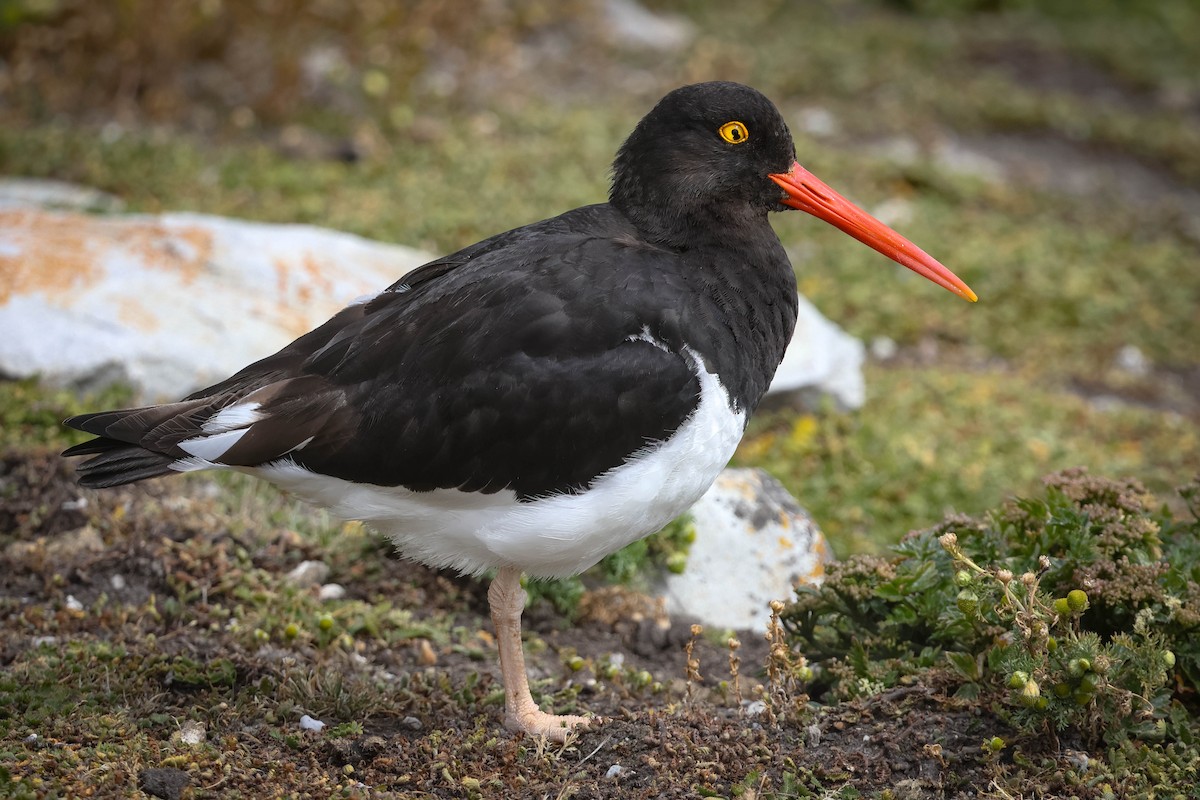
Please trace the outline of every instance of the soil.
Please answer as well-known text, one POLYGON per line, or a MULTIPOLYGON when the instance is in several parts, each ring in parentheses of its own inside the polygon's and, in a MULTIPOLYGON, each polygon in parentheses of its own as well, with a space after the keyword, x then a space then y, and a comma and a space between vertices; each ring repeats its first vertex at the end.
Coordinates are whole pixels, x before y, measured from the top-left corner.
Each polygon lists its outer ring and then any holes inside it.
MULTIPOLYGON (((32 723, 13 725, 0 750, 25 756, 7 767, 14 780, 38 780, 69 795, 86 787, 100 796, 128 796, 139 785, 145 797, 323 795, 338 787, 352 796, 640 798, 817 793, 851 786, 861 792, 891 789, 894 797, 970 797, 984 789, 1004 771, 1001 759, 980 749, 985 738, 1009 733, 999 719, 951 696, 950 687, 913 684, 824 710, 787 685, 772 685, 762 672, 768 645, 759 634, 741 633, 741 704, 732 692, 728 647, 692 633, 687 620, 667 621, 653 600, 621 589, 597 589, 583 598, 581 618, 572 624, 542 602, 526 610, 525 623, 531 678, 558 710, 592 714, 600 723, 558 746, 504 730, 484 582, 449 576, 392 557, 381 543, 355 576, 339 554, 269 525, 243 533, 221 512, 211 480, 158 480, 104 493, 78 489, 67 465, 51 451, 8 451, 0 461, 0 671, 37 683, 38 652, 70 653, 107 644, 125 654, 105 666, 106 680, 121 687, 119 694, 80 679, 76 713, 35 730, 32 723), (441 636, 356 635, 353 647, 314 647, 311 641, 251 643, 230 624, 216 624, 222 606, 249 620, 257 603, 272 603, 270 589, 239 591, 239 584, 280 588, 287 572, 303 559, 325 559, 353 598, 387 599, 412 613, 412 630, 454 626, 475 647, 456 646, 441 636), (96 717, 136 720, 129 753, 108 755, 96 717), (209 747, 180 744, 181 731, 197 724, 209 747), (300 710, 329 723, 320 733, 300 730, 300 710), (689 641, 703 678, 687 680, 689 641), (72 752, 71 760, 38 758, 57 749, 72 752), (239 549, 252 554, 250 570, 239 564, 239 549)), ((13 719, 37 720, 37 691, 11 695, 13 719)))

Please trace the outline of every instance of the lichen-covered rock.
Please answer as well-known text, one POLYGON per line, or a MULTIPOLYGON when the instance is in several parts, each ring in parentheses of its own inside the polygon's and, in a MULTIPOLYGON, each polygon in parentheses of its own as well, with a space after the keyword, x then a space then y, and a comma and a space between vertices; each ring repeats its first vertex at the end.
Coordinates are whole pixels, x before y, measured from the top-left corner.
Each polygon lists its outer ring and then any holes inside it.
POLYGON ((158 216, 98 216, 23 208, 0 208, 0 355, 0 374, 17 378, 38 375, 55 384, 89 387, 125 382, 145 401, 172 399, 220 379, 273 352, 319 324, 359 296, 384 289, 408 271, 432 258, 423 252, 310 226, 261 224, 198 214, 169 214, 158 216))
POLYGON ((778 481, 760 469, 725 469, 708 492, 691 508, 696 534, 684 573, 667 576, 663 590, 669 614, 690 617, 714 627, 765 631, 770 617, 769 604, 772 599, 789 600, 796 584, 819 582, 830 554, 823 535, 809 515, 778 481))

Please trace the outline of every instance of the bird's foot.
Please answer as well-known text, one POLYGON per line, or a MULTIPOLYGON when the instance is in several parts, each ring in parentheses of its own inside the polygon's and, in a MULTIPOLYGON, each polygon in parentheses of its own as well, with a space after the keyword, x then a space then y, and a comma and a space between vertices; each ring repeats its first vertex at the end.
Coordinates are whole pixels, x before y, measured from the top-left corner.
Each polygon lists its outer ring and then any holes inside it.
POLYGON ((563 743, 575 728, 588 728, 591 724, 600 722, 597 719, 574 715, 555 715, 546 713, 535 707, 518 713, 509 712, 506 716, 505 727, 515 732, 522 732, 534 736, 545 736, 549 741, 563 743))

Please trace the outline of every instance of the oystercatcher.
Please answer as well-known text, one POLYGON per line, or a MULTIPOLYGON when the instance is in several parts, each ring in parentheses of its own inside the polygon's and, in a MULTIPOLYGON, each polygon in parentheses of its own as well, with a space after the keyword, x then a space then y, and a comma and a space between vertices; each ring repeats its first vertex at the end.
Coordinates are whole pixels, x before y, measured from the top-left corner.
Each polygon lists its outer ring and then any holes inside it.
POLYGON ((492 237, 419 268, 376 296, 356 302, 278 352, 177 403, 75 416, 65 424, 100 437, 64 451, 67 456, 91 455, 77 470, 83 487, 111 487, 165 474, 229 468, 261 477, 346 519, 362 520, 390 538, 404 557, 473 575, 496 569, 488 594, 498 645, 509 728, 561 740, 586 718, 543 713, 529 694, 521 642, 522 572, 541 577, 570 576, 662 526, 699 498, 731 457, 791 338, 797 311, 793 267, 768 221, 769 212, 795 207, 823 219, 905 266, 973 302, 976 295, 944 266, 843 198, 796 163, 792 139, 778 110, 765 96, 747 86, 713 81, 670 92, 642 119, 617 153, 608 203, 591 205, 492 237))

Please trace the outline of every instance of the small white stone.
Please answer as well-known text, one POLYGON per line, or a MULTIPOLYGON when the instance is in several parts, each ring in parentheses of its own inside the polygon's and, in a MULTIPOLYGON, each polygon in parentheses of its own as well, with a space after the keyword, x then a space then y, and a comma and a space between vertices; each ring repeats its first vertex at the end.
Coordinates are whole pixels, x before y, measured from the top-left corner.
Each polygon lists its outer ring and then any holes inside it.
POLYGON ((338 583, 329 583, 321 586, 318 596, 320 600, 338 600, 344 598, 346 594, 346 589, 338 583))
POLYGON ((68 595, 65 602, 67 609, 74 611, 81 611, 85 608, 82 603, 72 595, 68 595))
POLYGON ((32 638, 31 645, 36 648, 45 645, 55 645, 58 641, 58 636, 46 635, 44 636, 37 636, 32 638))
POLYGON ((833 136, 838 132, 839 126, 835 117, 827 108, 813 106, 802 109, 796 116, 797 127, 810 135, 820 138, 833 136))
POLYGON ((1134 345, 1126 345, 1119 350, 1113 362, 1118 369, 1136 377, 1146 376, 1151 371, 1151 363, 1142 351, 1134 345))
POLYGON ((88 501, 87 497, 80 497, 72 500, 64 501, 61 505, 61 509, 65 511, 74 511, 86 509, 88 505, 88 501))
POLYGON ((304 560, 287 574, 285 579, 291 584, 301 588, 319 585, 328 577, 330 569, 324 562, 312 560, 304 560))
POLYGON ((870 343, 870 353, 872 357, 879 361, 887 361, 895 357, 898 351, 898 345, 894 340, 886 336, 879 336, 872 339, 870 343))
POLYGON ((204 724, 194 721, 188 720, 183 723, 175 736, 179 742, 191 746, 202 744, 206 739, 206 730, 204 724))
POLYGON ((765 712, 766 708, 765 700, 755 700, 753 701, 744 701, 743 706, 744 713, 748 716, 756 716, 765 712))
POLYGON ((621 775, 624 771, 624 768, 618 764, 613 764, 607 769, 605 776, 608 779, 614 779, 621 775))
POLYGON ((127 584, 125 578, 120 573, 115 573, 110 576, 110 584, 113 589, 119 591, 125 589, 127 584))
POLYGON ((300 728, 304 730, 321 731, 327 724, 306 714, 300 718, 300 728))
POLYGON ((901 197, 892 197, 876 205, 872 210, 873 215, 886 225, 893 227, 900 227, 911 221, 914 214, 912 202, 901 197))

